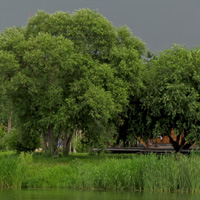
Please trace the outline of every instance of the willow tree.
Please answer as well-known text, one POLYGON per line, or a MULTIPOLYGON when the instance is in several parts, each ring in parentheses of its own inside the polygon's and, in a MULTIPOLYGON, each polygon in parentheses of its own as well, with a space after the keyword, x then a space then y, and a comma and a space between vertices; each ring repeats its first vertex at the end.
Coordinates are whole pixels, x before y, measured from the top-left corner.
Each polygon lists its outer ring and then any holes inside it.
MULTIPOLYGON (((17 108, 13 103, 14 98, 15 100, 15 95, 13 94, 13 90, 14 88, 12 82, 12 78, 19 72, 22 61, 22 56, 24 48, 24 40, 23 29, 21 28, 17 28, 13 27, 13 28, 4 29, 6 30, 0 34, 0 67, 0 71, 1 75, 0 79, 1 89, 1 114, 4 113, 4 120, 8 121, 8 126, 7 130, 9 134, 11 130, 12 127, 13 129, 13 123, 14 121, 16 125, 17 119, 13 116, 17 113, 15 112, 17 108)), ((22 144, 20 140, 15 142, 18 143, 22 144)), ((4 126, 6 126, 5 123, 4 126)))
POLYGON ((11 34, 3 33, 3 36, 9 38, 3 43, 5 46, 4 51, 10 52, 14 55, 15 61, 19 65, 17 72, 13 74, 10 81, 12 88, 10 97, 18 110, 18 118, 21 124, 26 124, 30 132, 38 131, 42 132, 44 147, 53 154, 56 152, 57 139, 63 138, 63 150, 66 155, 69 151, 69 146, 74 130, 79 129, 83 130, 88 139, 92 143, 105 143, 108 139, 114 124, 128 104, 128 99, 130 91, 134 93, 131 88, 136 88, 140 83, 138 75, 142 63, 141 56, 145 49, 143 42, 137 38, 132 36, 130 30, 126 27, 117 28, 99 13, 88 9, 80 9, 72 14, 60 12, 50 14, 40 11, 30 19, 26 27, 19 32, 21 38, 16 46, 16 38, 11 34))
POLYGON ((18 60, 20 62, 23 51, 22 52, 23 46, 23 39, 24 41, 23 33, 23 29, 14 27, 14 28, 5 29, 5 31, 1 33, 0 34, 0 48, 1 54, 0 65, 0 71, 1 75, 0 80, 1 87, 0 85, 1 91, 1 112, 4 116, 4 126, 6 126, 5 121, 9 122, 8 123, 8 133, 10 133, 12 127, 13 117, 13 107, 12 102, 8 96, 7 92, 10 87, 10 82, 12 78, 16 73, 19 68, 18 64, 18 60))

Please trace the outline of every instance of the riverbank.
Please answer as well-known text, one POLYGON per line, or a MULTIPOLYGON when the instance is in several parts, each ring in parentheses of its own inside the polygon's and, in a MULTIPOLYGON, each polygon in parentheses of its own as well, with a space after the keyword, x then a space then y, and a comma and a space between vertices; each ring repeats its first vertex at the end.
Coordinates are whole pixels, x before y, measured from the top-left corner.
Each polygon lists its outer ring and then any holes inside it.
POLYGON ((0 188, 56 188, 79 189, 85 189, 90 190, 94 189, 107 190, 122 190, 145 191, 193 192, 200 192, 200 156, 194 153, 189 156, 179 155, 120 155, 110 155, 93 156, 86 154, 74 154, 67 157, 54 158, 43 155, 22 154, 19 156, 12 154, 4 154, 0 156, 0 188))

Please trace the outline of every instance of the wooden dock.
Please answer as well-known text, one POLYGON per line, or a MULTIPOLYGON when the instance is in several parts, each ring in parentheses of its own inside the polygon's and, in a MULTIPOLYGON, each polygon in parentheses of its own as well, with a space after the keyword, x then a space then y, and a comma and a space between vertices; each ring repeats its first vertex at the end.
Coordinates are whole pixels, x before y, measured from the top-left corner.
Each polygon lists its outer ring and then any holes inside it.
MULTIPOLYGON (((169 154, 175 152, 173 148, 170 146, 161 146, 159 147, 140 147, 124 148, 106 148, 105 151, 109 153, 118 154, 131 154, 129 153, 136 154, 148 154, 152 153, 159 154, 169 154)), ((181 153, 184 154, 190 154, 192 150, 193 149, 188 149, 190 150, 182 150, 181 153)), ((99 150, 100 149, 94 148, 93 151, 98 152, 99 150)), ((199 151, 200 153, 200 150, 196 150, 199 151)))

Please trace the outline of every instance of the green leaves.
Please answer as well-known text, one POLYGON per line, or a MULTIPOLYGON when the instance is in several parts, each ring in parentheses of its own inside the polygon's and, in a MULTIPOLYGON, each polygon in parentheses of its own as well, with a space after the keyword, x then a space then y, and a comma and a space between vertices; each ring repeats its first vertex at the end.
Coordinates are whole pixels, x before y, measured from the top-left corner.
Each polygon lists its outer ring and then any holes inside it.
POLYGON ((169 50, 164 51, 157 60, 153 60, 153 67, 148 70, 147 77, 146 88, 142 98, 141 97, 141 102, 143 102, 143 108, 147 110, 147 114, 153 119, 149 128, 156 130, 157 134, 160 132, 164 135, 171 135, 171 130, 174 129, 177 136, 178 135, 184 134, 184 136, 188 141, 193 143, 199 139, 200 135, 197 130, 199 130, 200 124, 200 115, 199 84, 198 80, 195 78, 199 76, 199 59, 196 55, 193 50, 189 50, 184 47, 175 45, 169 50))
POLYGON ((116 33, 114 28, 112 24, 105 18, 97 12, 96 11, 92 11, 88 9, 81 9, 76 11, 76 12, 72 14, 72 24, 70 24, 69 28, 70 30, 68 36, 75 43, 76 49, 84 53, 88 53, 94 58, 99 59, 97 60, 107 59, 109 54, 109 52, 113 45, 116 37, 116 33))
POLYGON ((131 31, 126 27, 115 28, 110 21, 109 21, 96 11, 88 9, 81 9, 76 11, 72 14, 60 12, 49 14, 39 10, 36 15, 31 18, 25 28, 17 28, 7 29, 4 33, 0 34, 0 68, 2 84, 6 84, 10 87, 5 93, 14 106, 14 112, 17 118, 19 130, 24 130, 23 135, 27 136, 28 132, 33 135, 34 130, 39 130, 44 132, 44 139, 46 133, 51 134, 57 138, 68 137, 67 132, 73 133, 73 129, 84 130, 90 141, 100 142, 99 139, 105 142, 114 131, 113 123, 123 111, 128 104, 130 95, 134 96, 138 92, 141 85, 140 70, 143 65, 141 58, 145 50, 145 45, 140 39, 133 37, 131 31))

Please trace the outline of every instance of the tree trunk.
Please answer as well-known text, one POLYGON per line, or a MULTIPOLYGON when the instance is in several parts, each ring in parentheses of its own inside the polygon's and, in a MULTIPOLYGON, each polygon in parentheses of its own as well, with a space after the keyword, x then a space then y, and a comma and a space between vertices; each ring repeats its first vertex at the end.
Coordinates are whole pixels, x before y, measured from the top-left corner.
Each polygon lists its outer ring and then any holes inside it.
POLYGON ((181 139, 181 142, 180 140, 181 136, 180 138, 181 135, 177 135, 177 136, 176 140, 172 140, 174 139, 170 136, 169 135, 170 142, 172 145, 175 151, 175 153, 181 152, 182 149, 189 149, 191 146, 191 144, 186 142, 184 138, 181 139))
POLYGON ((46 153, 48 151, 48 147, 47 136, 46 136, 44 128, 42 128, 42 134, 43 146, 46 153))
POLYGON ((184 150, 188 150, 192 145, 191 143, 188 143, 184 145, 183 148, 184 150))
POLYGON ((74 133, 74 138, 75 136, 74 140, 75 139, 73 147, 73 153, 76 153, 76 149, 77 141, 78 134, 78 130, 75 130, 74 133))
POLYGON ((169 136, 170 142, 174 149, 176 153, 179 152, 180 148, 179 144, 175 141, 173 139, 171 136, 169 136))
POLYGON ((71 145, 72 135, 74 134, 70 133, 71 134, 64 133, 63 144, 63 155, 69 155, 69 154, 71 151, 71 145))
POLYGON ((53 133, 53 129, 51 125, 49 126, 48 137, 48 149, 52 156, 53 154, 55 157, 55 153, 57 149, 57 138, 54 137, 53 133))
POLYGON ((8 134, 10 134, 12 127, 12 123, 13 111, 11 111, 10 116, 8 122, 8 134))

